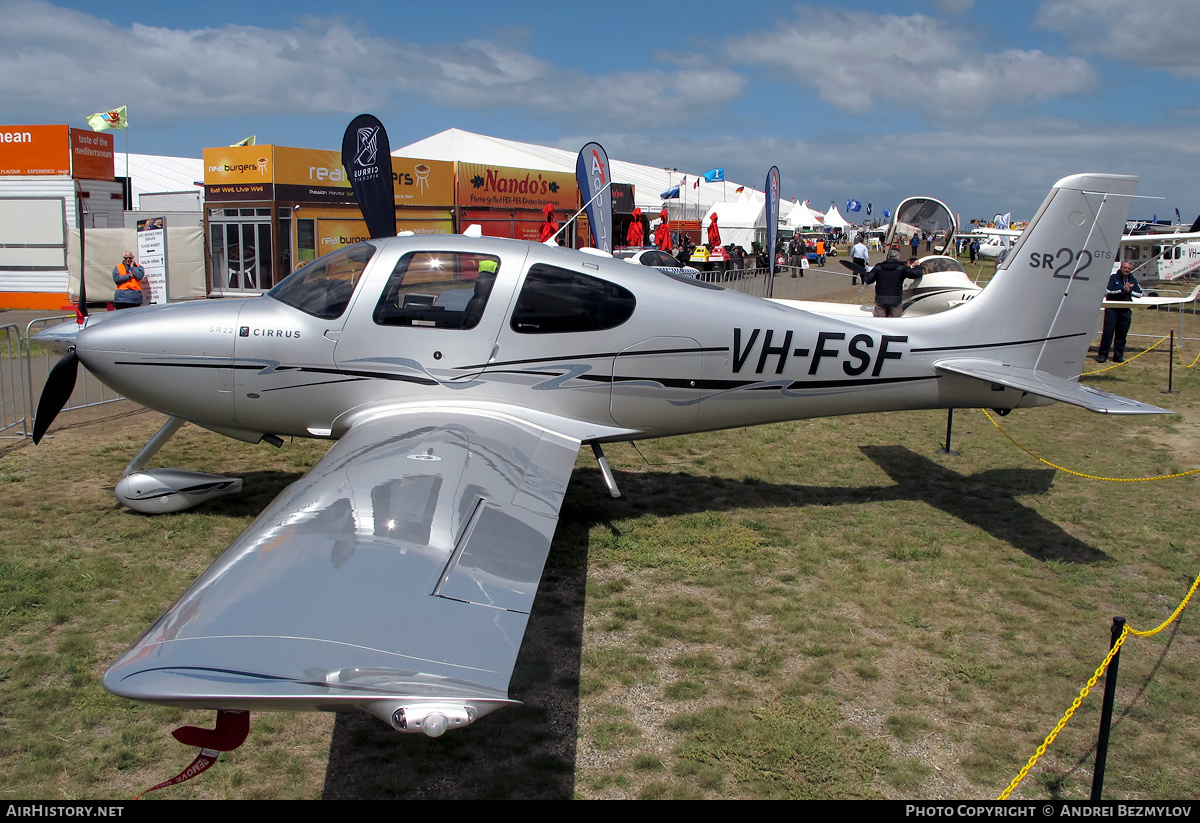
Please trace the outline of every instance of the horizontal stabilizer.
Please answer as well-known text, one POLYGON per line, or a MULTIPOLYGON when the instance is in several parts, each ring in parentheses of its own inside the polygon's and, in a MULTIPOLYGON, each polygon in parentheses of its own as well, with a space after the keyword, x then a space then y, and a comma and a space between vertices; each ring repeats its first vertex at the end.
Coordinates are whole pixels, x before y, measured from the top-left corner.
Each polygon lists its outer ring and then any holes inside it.
POLYGON ((1057 401, 1079 406, 1093 412, 1113 414, 1171 414, 1169 410, 1086 386, 1075 381, 1025 367, 1011 366, 997 361, 982 359, 956 359, 939 361, 933 365, 938 373, 964 376, 1007 387, 1057 401))

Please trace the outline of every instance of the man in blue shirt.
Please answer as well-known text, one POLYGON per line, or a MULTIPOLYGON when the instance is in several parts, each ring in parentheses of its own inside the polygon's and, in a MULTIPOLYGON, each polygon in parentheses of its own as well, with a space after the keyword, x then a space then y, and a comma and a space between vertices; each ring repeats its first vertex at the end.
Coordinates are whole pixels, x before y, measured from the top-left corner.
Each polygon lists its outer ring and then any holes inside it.
MULTIPOLYGON (((1102 363, 1107 361, 1111 343, 1114 362, 1119 363, 1123 362, 1127 334, 1131 325, 1132 313, 1130 308, 1106 308, 1104 312, 1104 322, 1097 360, 1102 363)), ((1132 264, 1126 261, 1122 263, 1118 271, 1110 276, 1106 293, 1106 301, 1132 302, 1134 296, 1142 296, 1143 292, 1137 280, 1132 274, 1132 264)))

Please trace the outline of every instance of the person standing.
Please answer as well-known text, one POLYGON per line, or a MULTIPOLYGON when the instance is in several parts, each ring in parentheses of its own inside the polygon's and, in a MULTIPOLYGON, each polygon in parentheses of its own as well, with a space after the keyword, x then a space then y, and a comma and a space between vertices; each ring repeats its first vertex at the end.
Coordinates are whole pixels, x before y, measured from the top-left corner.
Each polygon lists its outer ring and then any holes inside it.
POLYGON ((140 306, 143 301, 143 283, 145 276, 144 268, 136 264, 133 252, 128 250, 123 253, 123 261, 115 266, 112 274, 116 289, 114 293, 113 302, 114 309, 127 309, 140 306))
MULTIPOLYGON (((1107 361, 1111 344, 1114 363, 1124 362, 1124 353, 1127 335, 1132 321, 1132 308, 1117 308, 1105 307, 1103 328, 1097 361, 1102 363, 1107 361)), ((1134 296, 1140 297, 1143 293, 1141 286, 1132 274, 1132 264, 1127 261, 1122 263, 1118 271, 1110 276, 1106 293, 1106 302, 1132 302, 1134 296)))
POLYGON ((803 265, 803 259, 807 250, 801 237, 794 234, 789 245, 789 254, 790 264, 793 269, 792 277, 804 276, 803 265))
POLYGON ((910 239, 911 251, 911 256, 916 257, 918 253, 921 237, 921 232, 915 229, 910 239))
POLYGON ((875 304, 873 317, 900 317, 904 280, 920 278, 924 272, 920 267, 913 268, 900 262, 898 249, 890 249, 887 254, 887 259, 882 263, 868 269, 863 278, 865 284, 875 284, 875 304))
MULTIPOLYGON (((869 252, 863 240, 862 235, 859 235, 850 253, 853 262, 865 269, 869 263, 869 252)), ((858 277, 852 274, 852 285, 858 285, 858 277)))
POLYGON ((552 204, 546 204, 543 208, 543 212, 545 216, 545 220, 540 226, 538 232, 538 242, 543 244, 558 234, 558 224, 553 215, 554 209, 552 204))

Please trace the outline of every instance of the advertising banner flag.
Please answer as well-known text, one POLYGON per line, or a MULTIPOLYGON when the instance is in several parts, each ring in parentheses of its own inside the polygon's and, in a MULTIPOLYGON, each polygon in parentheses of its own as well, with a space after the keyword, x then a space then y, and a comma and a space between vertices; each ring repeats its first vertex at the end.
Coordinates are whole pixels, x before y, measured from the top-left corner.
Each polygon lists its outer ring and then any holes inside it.
POLYGON ((613 251, 611 176, 610 166, 606 151, 597 143, 588 143, 580 150, 577 160, 576 176, 581 198, 586 209, 593 242, 596 248, 609 253, 613 251))
POLYGON ((861 211, 861 205, 860 201, 852 199, 847 201, 847 211, 854 212, 861 211))
POLYGON ((773 284, 776 259, 776 249, 780 211, 779 212, 780 194, 780 173, 777 166, 772 166, 767 174, 764 190, 766 195, 765 200, 767 239, 767 254, 769 262, 769 283, 773 284))
POLYGON ((724 181, 724 168, 715 168, 703 174, 705 182, 720 182, 724 181))
POLYGON ((342 163, 349 175, 350 182, 372 239, 396 236, 396 221, 390 148, 386 132, 381 122, 372 115, 362 114, 351 121, 344 134, 342 148, 342 163))
POLYGON ((250 135, 242 140, 233 144, 230 144, 231 147, 248 146, 256 146, 256 135, 250 135))
POLYGON ((87 117, 87 122, 94 131, 104 131, 110 129, 124 129, 128 127, 127 106, 122 106, 113 110, 93 114, 87 117))

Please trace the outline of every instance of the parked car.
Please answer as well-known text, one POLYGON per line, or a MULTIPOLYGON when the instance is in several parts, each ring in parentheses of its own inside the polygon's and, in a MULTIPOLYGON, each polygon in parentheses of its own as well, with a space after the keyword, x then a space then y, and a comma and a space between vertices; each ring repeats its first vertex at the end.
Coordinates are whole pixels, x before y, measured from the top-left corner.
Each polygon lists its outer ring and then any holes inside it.
POLYGON ((700 273, 698 269, 682 264, 672 255, 656 248, 651 247, 619 250, 614 252, 614 257, 624 259, 630 263, 652 267, 676 276, 697 277, 700 273))

